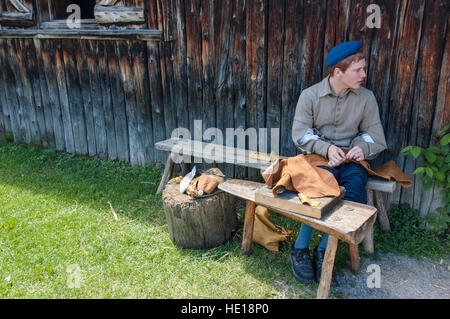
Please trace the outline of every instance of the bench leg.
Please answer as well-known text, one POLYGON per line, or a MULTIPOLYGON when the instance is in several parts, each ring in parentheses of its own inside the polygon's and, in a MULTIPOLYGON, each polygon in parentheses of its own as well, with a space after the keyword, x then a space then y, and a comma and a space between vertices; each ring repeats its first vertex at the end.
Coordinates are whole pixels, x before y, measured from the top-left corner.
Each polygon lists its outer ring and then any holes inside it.
POLYGON ((374 196, 374 201, 377 207, 378 219, 379 224, 382 231, 391 231, 389 220, 387 215, 386 206, 383 197, 382 193, 379 191, 375 191, 373 192, 374 196))
POLYGON ((329 293, 331 284, 332 274, 338 242, 337 238, 331 235, 328 236, 327 246, 324 257, 324 260, 322 266, 321 277, 318 289, 317 295, 317 299, 324 299, 328 298, 329 293))
POLYGON ((359 274, 360 272, 360 260, 358 248, 358 244, 353 244, 349 243, 349 253, 350 257, 351 269, 354 274, 359 274))
MULTIPOLYGON (((363 246, 365 251, 371 254, 374 253, 373 233, 373 223, 368 229, 366 237, 363 240, 363 246)), ((368 202, 367 204, 371 206, 374 206, 374 200, 373 191, 369 189, 367 189, 367 198, 368 202)))
POLYGON ((250 255, 252 244, 253 238, 253 234, 255 215, 255 203, 251 201, 247 201, 246 203, 246 207, 244 223, 243 234, 243 238, 242 245, 243 253, 247 255, 250 255))
POLYGON ((172 174, 173 169, 174 165, 174 161, 173 159, 176 154, 172 153, 170 153, 166 162, 164 172, 161 180, 156 193, 157 194, 161 193, 162 191, 165 187, 172 174))

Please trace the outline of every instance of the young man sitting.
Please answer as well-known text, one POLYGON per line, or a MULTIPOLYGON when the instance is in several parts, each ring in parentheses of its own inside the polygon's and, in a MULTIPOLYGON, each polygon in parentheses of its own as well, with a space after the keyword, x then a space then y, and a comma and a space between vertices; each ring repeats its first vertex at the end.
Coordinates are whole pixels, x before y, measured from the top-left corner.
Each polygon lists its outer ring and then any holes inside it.
MULTIPOLYGON (((306 154, 315 153, 328 159, 328 166, 318 166, 331 172, 335 177, 338 183, 346 188, 344 199, 361 203, 367 204, 366 192, 365 188, 368 177, 367 171, 359 164, 352 162, 343 163, 346 159, 360 161, 373 159, 381 152, 387 148, 382 125, 380 121, 378 105, 373 93, 369 90, 361 86, 366 76, 365 68, 366 62, 364 55, 360 50, 362 45, 361 41, 352 41, 339 44, 330 51, 325 60, 326 64, 330 69, 329 75, 320 82, 302 91, 297 104, 293 123, 292 134, 294 144, 306 154)), ((297 280, 303 283, 312 283, 314 279, 319 282, 321 273, 322 264, 327 243, 328 235, 324 234, 320 244, 314 249, 312 261, 310 255, 309 244, 312 228, 302 223, 297 239, 291 248, 290 259, 294 276, 297 280)), ((333 268, 333 284, 337 283, 333 268)))

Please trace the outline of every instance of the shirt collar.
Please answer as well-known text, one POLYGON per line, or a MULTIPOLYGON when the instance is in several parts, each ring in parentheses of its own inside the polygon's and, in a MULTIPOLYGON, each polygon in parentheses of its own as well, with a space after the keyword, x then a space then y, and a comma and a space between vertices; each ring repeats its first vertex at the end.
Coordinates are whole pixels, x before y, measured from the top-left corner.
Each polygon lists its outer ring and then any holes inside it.
MULTIPOLYGON (((320 84, 319 92, 319 96, 322 97, 330 94, 334 96, 338 96, 332 89, 329 83, 329 81, 330 75, 329 75, 323 79, 320 84)), ((353 92, 354 94, 359 95, 359 90, 351 88, 348 88, 343 96, 347 95, 349 92, 353 92)))

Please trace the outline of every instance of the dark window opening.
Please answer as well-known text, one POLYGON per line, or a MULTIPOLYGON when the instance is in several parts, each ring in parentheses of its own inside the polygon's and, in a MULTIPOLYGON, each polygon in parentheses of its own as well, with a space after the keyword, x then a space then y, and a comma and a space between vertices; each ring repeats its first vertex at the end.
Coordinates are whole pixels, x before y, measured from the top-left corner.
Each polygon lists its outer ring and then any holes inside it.
POLYGON ((80 7, 81 19, 94 19, 94 9, 96 2, 95 0, 40 0, 40 5, 42 12, 42 17, 48 17, 48 20, 64 20, 74 13, 74 11, 67 12, 68 6, 72 4, 78 5, 80 7))

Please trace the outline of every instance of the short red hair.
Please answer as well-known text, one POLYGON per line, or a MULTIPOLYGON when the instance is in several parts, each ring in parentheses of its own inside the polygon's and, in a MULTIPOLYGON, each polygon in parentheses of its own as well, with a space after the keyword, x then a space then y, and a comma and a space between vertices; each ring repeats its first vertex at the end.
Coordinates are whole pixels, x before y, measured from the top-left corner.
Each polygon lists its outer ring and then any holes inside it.
POLYGON ((347 57, 337 63, 328 69, 328 74, 333 77, 335 69, 338 68, 343 72, 345 72, 349 66, 353 63, 356 63, 363 59, 365 59, 365 54, 361 51, 358 52, 347 57))

